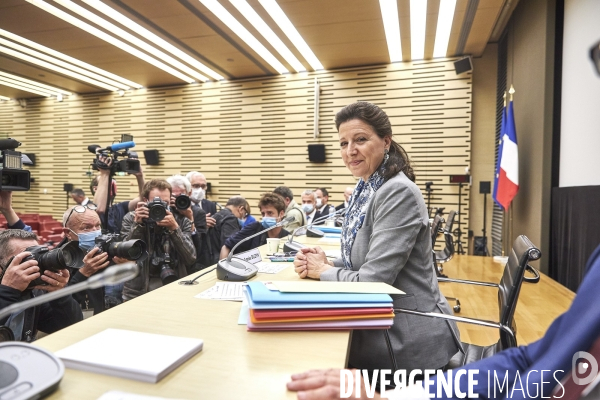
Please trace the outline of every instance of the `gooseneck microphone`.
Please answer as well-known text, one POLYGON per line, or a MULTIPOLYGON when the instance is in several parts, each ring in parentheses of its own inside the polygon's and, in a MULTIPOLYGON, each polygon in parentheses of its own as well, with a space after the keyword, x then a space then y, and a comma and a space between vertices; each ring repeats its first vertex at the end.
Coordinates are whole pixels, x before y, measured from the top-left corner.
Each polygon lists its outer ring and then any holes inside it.
POLYGON ((233 259, 234 252, 241 244, 253 238, 278 227, 284 226, 295 221, 294 217, 290 216, 277 223, 271 227, 260 231, 239 241, 231 250, 227 258, 219 261, 217 264, 217 278, 221 280, 230 281, 244 281, 249 279, 256 275, 259 269, 254 265, 246 261, 239 258, 233 259))
POLYGON ((322 216, 305 225, 298 228, 293 232, 288 241, 284 242, 283 252, 297 252, 301 249, 307 247, 301 243, 293 241, 293 239, 302 228, 307 228, 307 235, 313 237, 320 237, 325 236, 323 232, 317 229, 311 229, 312 225, 323 220, 334 217, 337 215, 342 215, 346 212, 346 208, 335 211, 336 212, 322 216), (309 231, 312 235, 308 235, 309 231))
POLYGON ((93 275, 87 280, 65 288, 29 299, 24 301, 13 304, 0 310, 0 320, 16 312, 61 298, 80 291, 88 289, 93 289, 108 285, 114 285, 132 279, 137 276, 139 269, 138 265, 133 262, 129 262, 108 267, 104 272, 93 275))

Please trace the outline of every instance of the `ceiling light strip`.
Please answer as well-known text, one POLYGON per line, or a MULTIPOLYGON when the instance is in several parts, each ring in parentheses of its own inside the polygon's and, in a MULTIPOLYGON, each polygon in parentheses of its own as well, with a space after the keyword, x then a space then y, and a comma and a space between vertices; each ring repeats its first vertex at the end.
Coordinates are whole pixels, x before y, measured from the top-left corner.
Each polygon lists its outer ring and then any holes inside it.
POLYGON ((296 72, 304 72, 306 69, 281 40, 250 5, 244 0, 229 0, 236 8, 262 35, 279 53, 291 66, 296 72))
POLYGON ((98 87, 104 88, 111 91, 117 91, 118 88, 82 75, 39 59, 11 49, 0 45, 0 52, 4 53, 23 60, 42 67, 51 70, 55 71, 60 73, 91 84, 98 87))
POLYGON ((193 83, 194 79, 181 73, 173 68, 154 58, 140 51, 118 39, 107 34, 79 19, 74 17, 55 7, 48 4, 41 0, 25 0, 28 2, 73 25, 125 51, 134 56, 139 58, 172 75, 188 83, 193 83))
POLYGON ((51 93, 39 90, 33 89, 28 88, 21 85, 10 82, 4 81, 0 78, 0 85, 8 86, 11 87, 24 91, 31 93, 37 94, 42 96, 49 97, 54 96, 51 93))
POLYGON ((102 2, 95 0, 83 0, 83 2, 99 11, 158 46, 179 58, 195 68, 216 80, 223 80, 225 78, 216 72, 188 54, 173 45, 139 24, 102 2))
POLYGON ((5 96, 1 96, 0 94, 0 100, 2 100, 6 101, 10 100, 10 98, 5 96))
POLYGON ((43 88, 39 86, 32 84, 20 81, 14 79, 1 76, 0 77, 0 81, 9 82, 25 87, 32 89, 38 90, 43 92, 47 92, 53 95, 64 94, 57 91, 51 89, 43 88))
POLYGON ((44 89, 57 92, 66 95, 72 95, 72 93, 68 91, 55 87, 25 78, 15 75, 1 71, 0 72, 0 76, 3 77, 22 82, 27 83, 38 86, 44 89))
POLYGON ((433 55, 434 58, 441 57, 446 57, 455 10, 456 4, 456 0, 440 0, 440 6, 439 11, 433 55))
POLYGON ((402 55, 398 9, 396 0, 379 0, 384 27, 387 45, 391 63, 396 62, 402 62, 402 55))
POLYGON ((322 70, 324 68, 297 30, 288 18, 275 0, 259 0, 264 9, 268 12, 271 17, 294 45, 313 69, 314 70, 322 70))
POLYGON ((410 14, 411 48, 411 60, 420 60, 424 58, 427 9, 427 0, 410 0, 410 14))
POLYGON ((44 54, 40 52, 7 40, 0 38, 0 45, 8 46, 14 49, 46 61, 75 72, 89 77, 96 80, 101 81, 112 86, 123 89, 129 89, 130 87, 124 84, 91 72, 82 68, 66 63, 54 57, 44 54))
POLYGON ((280 62, 243 26, 216 0, 198 0, 204 5, 249 46, 277 71, 282 74, 285 73, 289 73, 289 70, 280 62))
POLYGON ((107 71, 101 69, 77 59, 69 56, 37 43, 2 29, 0 29, 0 35, 22 44, 70 63, 79 66, 95 73, 125 84, 125 85, 139 89, 143 87, 143 86, 107 71))
POLYGON ((208 81, 208 78, 153 46, 140 39, 110 22, 103 18, 76 4, 69 0, 53 0, 57 3, 85 18, 115 35, 142 49, 168 64, 191 76, 200 81, 208 81))

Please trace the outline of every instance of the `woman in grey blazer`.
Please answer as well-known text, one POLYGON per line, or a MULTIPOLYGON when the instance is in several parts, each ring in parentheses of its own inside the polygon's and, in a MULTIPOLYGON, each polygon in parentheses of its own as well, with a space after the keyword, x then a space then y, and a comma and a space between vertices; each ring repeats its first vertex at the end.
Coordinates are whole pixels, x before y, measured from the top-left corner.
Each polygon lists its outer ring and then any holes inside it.
MULTIPOLYGON (((388 117, 379 107, 367 102, 358 102, 344 107, 336 116, 336 125, 339 135, 341 154, 345 164, 355 177, 360 177, 349 203, 342 230, 342 257, 331 262, 320 247, 304 249, 298 253, 294 262, 295 270, 301 278, 310 278, 331 281, 374 281, 388 283, 403 291, 406 295, 393 295, 394 307, 451 314, 449 304, 440 293, 432 261, 431 239, 428 214, 421 192, 414 182, 415 177, 408 158, 402 147, 392 139, 392 128, 388 117)), ((390 331, 390 337, 399 368, 407 371, 442 368, 460 348, 459 331, 453 322, 440 319, 398 314, 390 331)), ((353 330, 349 361, 351 367, 362 369, 391 369, 392 365, 382 330, 353 330)))

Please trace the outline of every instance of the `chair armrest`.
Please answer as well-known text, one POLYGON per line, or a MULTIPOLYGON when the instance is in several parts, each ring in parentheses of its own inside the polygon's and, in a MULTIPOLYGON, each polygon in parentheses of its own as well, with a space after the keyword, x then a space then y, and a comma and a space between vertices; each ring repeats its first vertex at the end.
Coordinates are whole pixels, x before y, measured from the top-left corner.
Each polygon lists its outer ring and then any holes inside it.
POLYGON ((394 311, 396 313, 404 313, 426 317, 439 318, 450 320, 457 322, 461 322, 466 323, 493 328, 500 329, 504 331, 511 337, 514 342, 516 347, 516 338, 514 333, 511 328, 498 322, 476 319, 465 317, 458 317, 458 316, 429 312, 424 312, 412 310, 403 309, 399 308, 395 308, 394 311))
POLYGON ((528 263, 525 270, 530 272, 535 276, 533 277, 523 277, 523 281, 525 282, 532 283, 534 284, 539 282, 540 280, 540 275, 538 271, 530 265, 528 263))
POLYGON ((482 286, 486 286, 498 288, 499 286, 498 284, 487 282, 476 281, 466 280, 454 279, 438 277, 438 282, 447 282, 456 283, 469 284, 482 286))

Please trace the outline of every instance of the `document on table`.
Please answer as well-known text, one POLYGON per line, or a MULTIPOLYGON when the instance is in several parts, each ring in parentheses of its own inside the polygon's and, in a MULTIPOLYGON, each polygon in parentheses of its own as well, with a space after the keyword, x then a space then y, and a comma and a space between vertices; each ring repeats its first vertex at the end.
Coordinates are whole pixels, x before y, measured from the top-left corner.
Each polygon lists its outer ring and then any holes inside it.
POLYGON ((196 298, 216 300, 242 301, 244 297, 243 294, 243 286, 247 284, 246 282, 217 282, 214 286, 206 290, 195 296, 196 298))
POLYGON ((253 264, 258 267, 258 273, 265 273, 274 274, 278 273, 289 266, 294 264, 290 262, 265 262, 261 261, 253 264))

